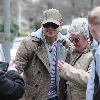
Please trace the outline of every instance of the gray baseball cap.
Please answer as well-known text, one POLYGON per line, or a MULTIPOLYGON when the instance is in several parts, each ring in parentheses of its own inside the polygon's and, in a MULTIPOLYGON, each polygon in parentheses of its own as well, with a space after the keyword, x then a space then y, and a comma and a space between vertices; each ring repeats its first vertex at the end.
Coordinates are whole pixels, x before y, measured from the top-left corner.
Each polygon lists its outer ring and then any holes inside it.
POLYGON ((60 12, 57 10, 52 8, 52 9, 47 10, 43 12, 43 24, 50 22, 54 23, 58 25, 60 25, 60 22, 62 18, 60 12))

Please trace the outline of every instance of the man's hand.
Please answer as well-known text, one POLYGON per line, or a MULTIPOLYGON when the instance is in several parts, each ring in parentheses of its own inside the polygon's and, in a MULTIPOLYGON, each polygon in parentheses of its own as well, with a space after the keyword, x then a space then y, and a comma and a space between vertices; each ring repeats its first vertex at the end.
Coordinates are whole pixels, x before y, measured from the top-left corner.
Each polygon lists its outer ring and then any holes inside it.
POLYGON ((13 70, 17 71, 16 67, 15 69, 16 64, 12 61, 11 60, 8 68, 8 71, 13 70))
POLYGON ((64 62, 65 61, 61 60, 59 61, 58 62, 58 70, 61 71, 64 66, 64 62))

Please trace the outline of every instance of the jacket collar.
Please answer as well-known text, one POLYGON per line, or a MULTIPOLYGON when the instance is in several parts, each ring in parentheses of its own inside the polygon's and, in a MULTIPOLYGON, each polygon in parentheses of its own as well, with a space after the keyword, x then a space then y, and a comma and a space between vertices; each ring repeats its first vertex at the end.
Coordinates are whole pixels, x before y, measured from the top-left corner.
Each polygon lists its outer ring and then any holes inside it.
POLYGON ((87 46, 83 51, 83 53, 87 53, 87 52, 91 51, 91 48, 89 43, 87 46))
MULTIPOLYGON (((38 39, 43 41, 44 43, 43 35, 42 28, 38 29, 36 32, 32 32, 31 35, 32 36, 38 39)), ((57 35, 57 41, 61 41, 65 39, 65 37, 59 32, 57 35)))

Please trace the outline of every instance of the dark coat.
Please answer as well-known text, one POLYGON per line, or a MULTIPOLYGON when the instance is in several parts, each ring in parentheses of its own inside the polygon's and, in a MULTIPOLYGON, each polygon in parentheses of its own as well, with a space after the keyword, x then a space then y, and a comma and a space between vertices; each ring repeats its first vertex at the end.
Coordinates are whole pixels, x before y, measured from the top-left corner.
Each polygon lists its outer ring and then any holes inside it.
POLYGON ((0 71, 0 100, 17 100, 23 96, 24 92, 24 82, 20 75, 15 71, 13 70, 8 71, 7 73, 0 71))

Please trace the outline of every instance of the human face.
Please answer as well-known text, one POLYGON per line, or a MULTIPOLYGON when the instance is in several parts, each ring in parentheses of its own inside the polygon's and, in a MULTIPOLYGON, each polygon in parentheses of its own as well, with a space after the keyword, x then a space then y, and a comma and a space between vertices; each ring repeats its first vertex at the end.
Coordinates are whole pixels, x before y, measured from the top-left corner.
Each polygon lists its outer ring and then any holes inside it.
POLYGON ((59 25, 57 25, 53 23, 49 22, 50 23, 42 24, 43 30, 43 34, 44 32, 45 36, 51 38, 55 38, 57 35, 59 31, 60 30, 59 25))
POLYGON ((97 25, 89 24, 89 29, 91 34, 95 40, 100 40, 100 25, 97 25))
POLYGON ((70 35, 72 36, 68 39, 74 44, 75 48, 75 50, 79 52, 82 52, 86 47, 88 43, 86 38, 82 36, 73 34, 70 35))

